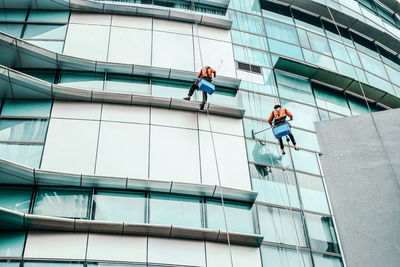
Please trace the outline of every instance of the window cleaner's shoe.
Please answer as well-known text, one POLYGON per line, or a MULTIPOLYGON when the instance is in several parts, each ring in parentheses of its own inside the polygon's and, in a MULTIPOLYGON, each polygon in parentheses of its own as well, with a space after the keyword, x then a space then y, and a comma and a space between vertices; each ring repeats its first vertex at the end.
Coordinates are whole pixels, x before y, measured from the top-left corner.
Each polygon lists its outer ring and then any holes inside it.
POLYGON ((190 101, 190 97, 187 97, 183 98, 183 100, 185 100, 190 101))
POLYGON ((285 155, 286 154, 283 148, 282 150, 282 154, 285 155))
POLYGON ((202 102, 200 105, 200 110, 203 110, 206 102, 202 102))
POLYGON ((297 151, 300 149, 295 145, 294 144, 294 149, 297 151))

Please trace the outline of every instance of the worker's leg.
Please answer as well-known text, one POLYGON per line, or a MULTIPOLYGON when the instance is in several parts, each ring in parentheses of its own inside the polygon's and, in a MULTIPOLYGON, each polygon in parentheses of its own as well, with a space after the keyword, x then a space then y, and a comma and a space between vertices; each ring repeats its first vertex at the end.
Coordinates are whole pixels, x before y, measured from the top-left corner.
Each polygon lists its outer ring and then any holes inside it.
POLYGON ((279 140, 279 144, 282 151, 282 154, 285 154, 283 140, 282 142, 282 137, 280 137, 279 140))
POLYGON ((203 101, 201 102, 206 103, 207 101, 208 96, 206 92, 202 91, 203 99, 203 101))
POLYGON ((289 134, 289 136, 294 146, 295 150, 299 150, 296 145, 296 142, 294 136, 291 134, 289 134))
POLYGON ((196 89, 198 89, 198 80, 196 80, 191 86, 189 90, 188 96, 183 99, 185 100, 190 100, 191 97, 196 89))

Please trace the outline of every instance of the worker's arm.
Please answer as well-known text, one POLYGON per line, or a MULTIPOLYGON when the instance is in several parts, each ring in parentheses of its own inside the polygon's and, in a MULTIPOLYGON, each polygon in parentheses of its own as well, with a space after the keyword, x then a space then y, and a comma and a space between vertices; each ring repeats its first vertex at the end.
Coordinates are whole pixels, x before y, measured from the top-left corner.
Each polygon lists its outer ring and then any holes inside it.
POLYGON ((293 119, 293 115, 286 109, 286 114, 292 119, 293 119))
POLYGON ((268 122, 271 126, 272 125, 272 121, 274 116, 273 112, 272 112, 268 120, 268 122))
POLYGON ((199 79, 202 75, 202 70, 201 70, 198 75, 198 77, 199 79))
POLYGON ((211 68, 211 72, 214 76, 215 78, 216 76, 216 71, 215 70, 211 68))

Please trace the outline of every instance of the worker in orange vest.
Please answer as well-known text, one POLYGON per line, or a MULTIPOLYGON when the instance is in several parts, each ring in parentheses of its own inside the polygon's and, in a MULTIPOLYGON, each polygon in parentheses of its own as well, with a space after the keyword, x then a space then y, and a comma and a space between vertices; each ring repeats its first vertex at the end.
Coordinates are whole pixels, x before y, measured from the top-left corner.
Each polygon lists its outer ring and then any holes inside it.
MULTIPOLYGON (((200 79, 205 79, 209 82, 211 83, 212 79, 212 75, 214 75, 215 78, 216 76, 216 71, 212 68, 209 66, 205 66, 207 67, 202 68, 198 75, 197 79, 196 80, 191 86, 187 97, 183 98, 185 100, 189 101, 195 90, 199 88, 198 85, 200 79)), ((203 91, 202 90, 203 98, 201 109, 202 109, 207 100, 207 93, 203 91)))
MULTIPOLYGON (((271 126, 272 127, 275 127, 286 122, 286 116, 290 116, 290 120, 293 120, 293 116, 287 109, 280 107, 282 106, 279 103, 275 104, 274 109, 271 114, 268 120, 268 122, 271 126), (273 122, 274 122, 274 126, 273 126, 273 122)), ((299 150, 296 145, 296 143, 293 135, 290 132, 289 136, 292 142, 295 149, 295 150, 299 150)), ((280 147, 282 150, 282 154, 285 154, 284 145, 281 137, 279 140, 280 147)))

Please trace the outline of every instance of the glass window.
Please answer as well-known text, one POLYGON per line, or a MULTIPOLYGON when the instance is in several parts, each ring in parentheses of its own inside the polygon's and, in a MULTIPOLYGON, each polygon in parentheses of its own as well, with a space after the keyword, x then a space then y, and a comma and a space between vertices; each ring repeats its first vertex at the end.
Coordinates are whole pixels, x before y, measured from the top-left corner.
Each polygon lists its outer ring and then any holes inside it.
POLYGON ((252 130, 255 134, 255 138, 263 140, 267 140, 273 142, 277 141, 271 129, 267 129, 271 127, 270 126, 267 122, 263 121, 247 119, 243 119, 245 134, 246 137, 248 137, 252 138, 252 130), (261 132, 259 131, 264 130, 266 131, 261 132))
POLYGON ((356 80, 358 80, 357 74, 355 70, 355 67, 349 64, 347 64, 341 61, 337 60, 335 60, 335 62, 337 69, 338 72, 344 75, 352 78, 356 80))
POLYGON ((32 116, 49 117, 51 108, 52 102, 51 100, 23 100, 5 99, 2 110, 1 115, 4 116, 27 116, 31 117, 32 116))
POLYGON ((321 34, 324 35, 324 31, 322 28, 321 22, 319 17, 308 14, 299 10, 295 9, 292 8, 292 11, 295 22, 296 25, 301 27, 307 30, 316 32, 321 34))
POLYGON ((33 214, 53 216, 72 218, 80 218, 85 219, 87 218, 89 191, 71 190, 63 190, 59 189, 41 188, 43 189, 38 189, 33 214))
POLYGON ((249 13, 260 14, 261 12, 260 6, 258 0, 231 0, 229 4, 230 4, 229 7, 230 8, 237 10, 238 10, 249 13))
POLYGON ((0 207, 1 207, 17 211, 23 213, 29 213, 29 208, 30 206, 32 193, 32 189, 30 188, 18 187, 20 188, 6 187, 1 187, 0 190, 0 207))
POLYGON ((184 226, 202 228, 201 204, 199 198, 193 197, 173 195, 151 194, 150 197, 150 206, 149 208, 150 212, 150 216, 149 223, 154 224, 162 224, 184 226))
POLYGON ((330 47, 326 38, 316 34, 309 32, 308 33, 309 39, 311 44, 311 48, 316 51, 327 55, 331 56, 331 54, 330 47))
POLYGON ((244 92, 240 92, 242 93, 242 97, 243 105, 246 110, 246 116, 249 116, 257 118, 261 118, 267 120, 271 113, 273 109, 273 107, 277 101, 277 98, 275 97, 266 96, 258 94, 244 92))
POLYGON ((293 115, 294 120, 289 123, 294 126, 307 129, 310 130, 314 130, 314 122, 319 121, 319 117, 317 109, 313 107, 307 106, 303 104, 300 104, 286 100, 281 99, 281 103, 283 107, 289 110, 293 115))
POLYGON ((299 198, 297 190, 295 177, 293 172, 289 171, 284 171, 280 169, 272 168, 266 168, 260 165, 253 165, 260 176, 264 175, 261 179, 257 179, 252 177, 252 181, 253 189, 258 192, 257 200, 260 201, 279 205, 296 207, 299 208, 299 198))
POLYGON ((41 39, 60 40, 64 40, 66 35, 67 25, 46 25, 28 24, 25 29, 23 38, 30 39, 41 39))
POLYGON ((263 50, 268 50, 268 47, 266 38, 262 36, 256 35, 251 34, 234 30, 231 31, 232 37, 232 39, 233 43, 240 44, 246 46, 257 48, 263 50))
POLYGON ((259 34, 264 34, 263 28, 262 25, 262 20, 259 16, 254 16, 242 13, 241 12, 229 11, 229 15, 233 21, 232 28, 242 30, 248 32, 259 34))
POLYGON ((286 244, 291 245, 295 245, 299 246, 306 247, 306 242, 304 230, 304 225, 302 216, 300 211, 292 211, 288 209, 284 209, 258 205, 258 214, 261 234, 265 235, 264 236, 264 241, 286 244))
POLYGON ((332 51, 334 57, 343 61, 348 62, 346 63, 351 63, 350 56, 349 58, 349 54, 346 50, 346 48, 343 44, 339 44, 341 43, 329 39, 328 42, 329 40, 330 47, 332 51))
MULTIPOLYGON (((24 69, 20 70, 20 71, 29 75, 45 81, 51 83, 55 83, 56 70, 34 70, 28 69, 30 70, 24 69)), ((51 105, 51 101, 47 101, 50 103, 51 105)))
POLYGON ((320 174, 319 167, 315 153, 308 152, 303 150, 299 150, 301 151, 293 151, 292 155, 295 169, 298 170, 315 174, 319 175, 320 174))
POLYGON ((34 168, 39 168, 41 157, 42 155, 43 145, 32 145, 14 144, 10 144, 0 143, 0 152, 1 150, 0 158, 20 164, 34 168))
POLYGON ((308 38, 307 33, 305 30, 298 28, 297 27, 298 38, 299 36, 300 44, 301 46, 306 48, 311 49, 311 46, 308 38))
POLYGON ((146 211, 145 212, 146 199, 144 193, 140 193, 126 192, 120 193, 109 191, 98 191, 94 197, 94 219, 102 221, 111 221, 131 223, 144 223, 146 211))
POLYGON ((0 23, 0 31, 4 32, 10 35, 20 38, 21 36, 23 25, 24 24, 10 24, 0 23))
MULTIPOLYGON (((226 217, 228 231, 232 232, 247 233, 254 234, 255 232, 254 226, 253 213, 250 205, 240 204, 233 202, 224 200, 224 206, 226 217)), ((223 208, 221 202, 216 200, 206 199, 206 218, 207 228, 219 230, 226 231, 223 208)))
POLYGON ((301 49, 299 46, 297 46, 281 42, 276 40, 270 39, 268 39, 269 47, 270 47, 270 51, 284 56, 291 57, 296 59, 303 60, 303 57, 301 49))
POLYGON ((331 70, 336 71, 336 67, 333 58, 323 55, 319 53, 313 52, 313 54, 314 64, 315 64, 323 68, 331 70))
POLYGON ((299 78, 276 71, 276 80, 278 85, 278 89, 280 97, 291 99, 315 105, 314 97, 311 89, 310 82, 306 79, 299 78))
POLYGON ((146 94, 146 95, 150 94, 150 90, 149 79, 148 77, 140 77, 136 76, 136 77, 128 75, 112 74, 107 74, 107 78, 105 86, 105 90, 108 91, 124 92, 138 94, 146 94))
MULTIPOLYGON (((347 94, 346 97, 348 101, 351 111, 352 115, 358 115, 362 114, 369 113, 369 110, 365 100, 362 99, 358 97, 347 94)), ((376 111, 372 106, 371 108, 372 103, 369 103, 369 105, 371 109, 372 112, 376 111)))
POLYGON ((323 182, 321 177, 318 177, 307 175, 300 173, 296 173, 296 175, 299 187, 303 205, 304 209, 318 212, 323 213, 330 214, 327 199, 325 193, 323 182))
POLYGON ((323 216, 307 213, 305 213, 305 217, 307 224, 309 239, 310 237, 311 248, 322 251, 327 252, 340 253, 337 240, 335 231, 331 217, 323 216))
POLYGON ((88 73, 79 72, 67 71, 63 71, 60 75, 60 80, 59 84, 63 86, 81 88, 95 90, 103 90, 103 86, 104 74, 102 73, 92 73, 86 72, 88 73))
POLYGON ((46 133, 48 121, 46 120, 16 120, 2 119, 0 122, 0 141, 10 141, 33 142, 44 142, 44 140, 46 133))
POLYGON ((24 22, 26 18, 27 10, 11 9, 0 9, 0 21, 17 22, 24 22))
POLYGON ((245 62, 256 65, 261 66, 272 67, 271 62, 269 58, 269 53, 262 51, 245 47, 241 46, 234 45, 233 47, 234 49, 235 59, 239 61, 245 62))
POLYGON ((386 72, 384 66, 381 61, 378 60, 366 55, 363 53, 358 53, 364 68, 364 69, 381 77, 385 79, 388 79, 387 73, 386 72))
MULTIPOLYGON (((8 231, 6 232, 0 232, 0 257, 21 257, 25 241, 25 232, 18 232, 8 231)), ((1 264, 0 262, 0 266, 2 266, 1 264)))
POLYGON ((343 267, 343 264, 340 258, 328 255, 323 254, 313 253, 313 256, 315 267, 343 267))
POLYGON ((7 261, 0 261, 0 267, 20 267, 20 263, 15 261, 5 260, 7 261))
POLYGON ((28 40, 28 42, 32 44, 46 49, 52 51, 56 53, 62 53, 64 45, 64 41, 40 41, 28 40))
POLYGON ((310 252, 300 251, 295 251, 297 250, 283 248, 266 246, 261 246, 261 250, 263 262, 264 266, 268 266, 291 267, 312 267, 310 252))
POLYGON ((30 10, 29 15, 27 21, 30 22, 36 22, 57 23, 68 23, 69 17, 69 11, 57 11, 51 10, 53 11, 47 10, 32 10, 34 9, 30 10))
POLYGON ((289 25, 273 21, 268 19, 264 19, 267 35, 269 37, 280 40, 298 45, 300 44, 298 39, 296 30, 294 26, 289 25))
POLYGON ((24 267, 40 267, 45 266, 54 267, 52 266, 61 267, 83 267, 83 264, 74 262, 39 262, 26 262, 25 260, 24 265, 24 267))
POLYGON ((274 167, 279 166, 279 167, 292 168, 291 162, 289 157, 282 157, 280 150, 277 145, 268 143, 264 144, 254 141, 247 140, 247 149, 249 160, 253 162, 262 164, 271 165, 274 167))
POLYGON ((291 131, 295 139, 298 146, 304 148, 316 151, 318 151, 320 150, 316 134, 306 131, 301 130, 296 128, 291 128, 291 131))
POLYGON ((282 5, 274 2, 266 1, 261 1, 261 6, 264 17, 272 18, 272 19, 280 21, 291 24, 294 24, 289 6, 282 5))
MULTIPOLYGON (((152 95, 158 96, 169 97, 174 97, 179 98, 183 96, 187 95, 188 92, 192 83, 190 82, 174 80, 170 80, 154 78, 152 80, 152 95)), ((197 93, 196 91, 196 95, 197 97, 197 93)))
POLYGON ((346 115, 350 115, 350 110, 347 103, 346 99, 344 96, 343 91, 339 91, 334 89, 330 89, 326 87, 324 87, 320 85, 313 84, 312 86, 314 91, 315 96, 318 107, 324 108, 332 111, 340 113, 346 115))

